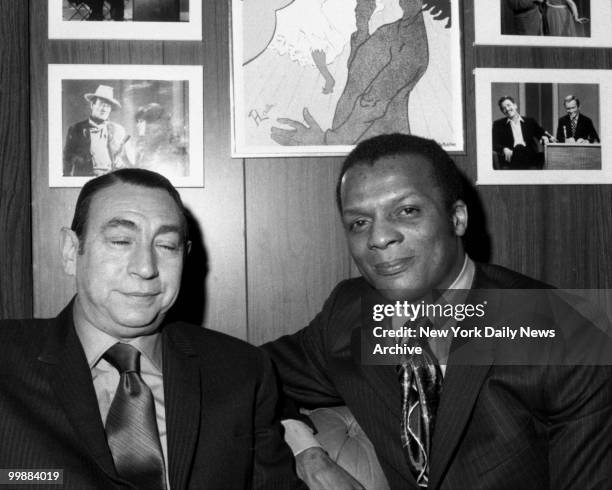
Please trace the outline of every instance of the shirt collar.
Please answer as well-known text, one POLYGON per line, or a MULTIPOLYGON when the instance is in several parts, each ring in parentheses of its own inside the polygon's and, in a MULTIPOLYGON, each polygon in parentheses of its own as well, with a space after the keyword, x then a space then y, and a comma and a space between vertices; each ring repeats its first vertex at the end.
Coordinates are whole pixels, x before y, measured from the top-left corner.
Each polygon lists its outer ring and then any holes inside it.
POLYGON ((475 272, 475 264, 466 254, 462 268, 458 275, 448 289, 470 289, 472 284, 475 272))
MULTIPOLYGON (((524 123, 524 120, 520 114, 518 117, 518 121, 522 123, 523 121, 524 123)), ((513 121, 512 119, 508 118, 507 118, 506 122, 507 124, 511 124, 513 121)))
MULTIPOLYGON (((82 324, 75 323, 75 329, 84 351, 90 369, 96 366, 106 351, 119 341, 110 335, 96 328, 88 323, 82 324)), ((123 342, 128 343, 140 351, 142 355, 146 356, 153 366, 161 373, 162 371, 162 361, 161 332, 128 340, 123 342)))

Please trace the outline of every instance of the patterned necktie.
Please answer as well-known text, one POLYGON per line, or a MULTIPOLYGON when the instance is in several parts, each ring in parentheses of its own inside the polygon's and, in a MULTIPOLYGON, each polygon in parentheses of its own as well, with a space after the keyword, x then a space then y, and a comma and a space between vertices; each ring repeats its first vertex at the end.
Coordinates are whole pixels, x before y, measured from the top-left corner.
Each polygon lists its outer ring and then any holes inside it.
MULTIPOLYGON (((436 415, 441 389, 442 373, 435 356, 431 351, 426 339, 408 338, 402 343, 409 347, 421 347, 423 353, 402 356, 401 364, 397 368, 402 391, 402 408, 401 435, 402 443, 406 451, 409 465, 416 479, 418 486, 426 489, 428 485, 430 451, 436 415)), ((406 325, 415 328, 418 333, 420 327, 424 327, 431 324, 427 318, 421 318, 406 325)))
POLYGON ((570 122, 571 128, 571 137, 574 138, 575 138, 577 123, 577 117, 573 117, 575 118, 571 118, 570 122))
POLYGON ((140 351, 127 344, 117 343, 105 352, 103 358, 115 367, 120 372, 120 381, 106 420, 106 431, 108 443, 119 475, 139 488, 155 490, 165 490, 164 463, 156 420, 154 402, 152 392, 140 376, 140 351))

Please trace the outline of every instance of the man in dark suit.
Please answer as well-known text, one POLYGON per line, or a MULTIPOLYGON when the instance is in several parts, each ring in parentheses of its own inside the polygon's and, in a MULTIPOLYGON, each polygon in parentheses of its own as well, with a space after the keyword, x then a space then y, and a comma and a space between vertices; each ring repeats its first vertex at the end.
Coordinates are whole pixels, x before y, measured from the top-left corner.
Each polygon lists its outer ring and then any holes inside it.
POLYGON ((280 425, 275 419, 277 392, 270 361, 261 350, 221 333, 182 323, 164 323, 164 317, 178 295, 184 259, 189 249, 185 213, 179 194, 163 176, 143 169, 123 169, 87 182, 79 196, 71 229, 62 229, 62 255, 65 272, 76 277, 77 294, 57 318, 42 320, 8 320, 0 323, 0 467, 15 470, 40 468, 62 470, 64 489, 129 489, 278 488, 303 487, 293 472, 291 454, 282 441, 280 425))
POLYGON ((505 117, 494 121, 492 131, 493 150, 497 155, 500 169, 541 169, 543 165, 543 154, 539 151, 538 142, 544 144, 550 141, 550 136, 533 118, 520 116, 517 105, 511 96, 504 96, 498 100, 498 106, 505 117))
POLYGON ((564 98, 564 104, 567 114, 559 119, 557 128, 556 140, 561 143, 567 142, 570 143, 599 143, 599 137, 591 119, 580 112, 580 100, 573 95, 569 95, 564 98))
MULTIPOLYGON (((337 199, 350 251, 363 277, 342 281, 331 294, 322 310, 306 328, 265 345, 279 370, 287 398, 306 408, 346 404, 373 444, 391 489, 463 489, 522 490, 608 488, 612 482, 612 370, 608 367, 531 365, 510 366, 467 355, 468 362, 459 363, 462 341, 431 338, 421 348, 429 353, 429 361, 417 363, 408 382, 400 383, 396 364, 405 369, 404 359, 383 365, 368 364, 362 342, 373 317, 364 300, 377 294, 393 302, 400 297, 414 305, 429 301, 434 291, 464 291, 466 304, 481 303, 482 292, 491 289, 542 289, 545 285, 502 267, 475 263, 465 254, 461 240, 469 221, 460 174, 452 160, 435 142, 412 136, 395 134, 375 137, 358 145, 345 160, 338 183, 337 199), (402 404, 412 393, 419 393, 419 405, 402 404), (443 364, 432 373, 435 357, 443 364), (418 414, 415 430, 413 414, 418 414)), ((298 472, 311 488, 363 488, 334 465, 323 450, 308 442, 309 430, 298 421, 285 421, 294 443, 298 472)), ((573 326, 579 315, 571 314, 567 321, 579 333, 585 321, 573 326)), ((547 344, 529 344, 538 355, 547 351, 547 344)), ((560 331, 561 352, 568 348, 560 331)), ((547 306, 542 311, 550 313, 561 311, 547 306)), ((465 330, 465 323, 458 318, 456 325, 465 330)), ((491 312, 498 313, 497 305, 492 303, 491 312)))
POLYGON ((63 156, 63 176, 98 176, 113 170, 131 165, 130 150, 128 143, 130 137, 123 126, 108 120, 112 110, 121 108, 120 102, 114 98, 113 86, 99 85, 94 93, 85 93, 84 98, 90 103, 90 117, 69 127, 66 138, 63 156))

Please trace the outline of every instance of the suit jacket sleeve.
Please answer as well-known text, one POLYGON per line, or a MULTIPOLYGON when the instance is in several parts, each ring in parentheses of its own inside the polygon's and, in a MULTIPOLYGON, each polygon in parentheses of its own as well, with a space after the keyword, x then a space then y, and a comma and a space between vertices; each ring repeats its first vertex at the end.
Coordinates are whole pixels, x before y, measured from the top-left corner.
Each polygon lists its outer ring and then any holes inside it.
MULTIPOLYGON (((301 406, 311 407, 340 405, 344 403, 334 386, 328 375, 328 340, 331 321, 338 293, 342 286, 342 282, 328 298, 322 310, 309 325, 292 335, 286 335, 261 347, 267 351, 277 367, 282 382, 285 395, 301 406)), ((286 411, 290 401, 284 401, 286 411)))
POLYGON ((591 119, 585 117, 587 124, 587 139, 592 140, 596 142, 600 141, 598 134, 591 119))
POLYGON ((507 124, 506 119, 502 119, 494 121, 492 129, 492 135, 493 149, 496 153, 501 154, 506 146, 507 147, 511 148, 513 145, 508 143, 505 133, 507 130, 507 124))
POLYGON ((294 488, 302 490, 308 489, 297 477, 293 469, 293 457, 283 440, 278 419, 278 397, 277 386, 271 362, 266 354, 262 352, 262 376, 256 399, 255 415, 255 430, 254 455, 253 489, 274 489, 283 490, 287 488, 294 488))
POLYGON ((568 490, 576 488, 610 488, 612 484, 612 373, 610 366, 551 366, 546 381, 548 385, 546 392, 550 394, 548 410, 549 414, 548 427, 550 488, 568 490))

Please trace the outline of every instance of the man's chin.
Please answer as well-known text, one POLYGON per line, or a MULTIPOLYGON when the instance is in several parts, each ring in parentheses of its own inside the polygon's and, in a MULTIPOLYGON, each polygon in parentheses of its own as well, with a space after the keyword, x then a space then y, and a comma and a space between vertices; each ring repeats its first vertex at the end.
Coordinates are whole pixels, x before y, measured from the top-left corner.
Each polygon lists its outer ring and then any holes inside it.
POLYGON ((135 337, 150 334, 157 330, 163 319, 163 315, 155 312, 133 312, 133 311, 128 314, 116 315, 114 321, 119 327, 121 331, 125 333, 126 336, 135 337))

